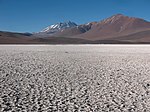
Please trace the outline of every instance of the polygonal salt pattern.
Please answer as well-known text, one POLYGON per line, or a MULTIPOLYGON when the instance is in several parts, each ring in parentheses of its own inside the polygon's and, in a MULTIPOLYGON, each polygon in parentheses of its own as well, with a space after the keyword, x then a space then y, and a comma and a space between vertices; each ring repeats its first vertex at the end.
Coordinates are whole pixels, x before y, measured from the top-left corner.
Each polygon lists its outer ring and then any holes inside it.
POLYGON ((0 112, 149 112, 150 110, 150 46, 124 45, 32 45, 25 46, 23 45, 1 45, 0 48, 0 112))

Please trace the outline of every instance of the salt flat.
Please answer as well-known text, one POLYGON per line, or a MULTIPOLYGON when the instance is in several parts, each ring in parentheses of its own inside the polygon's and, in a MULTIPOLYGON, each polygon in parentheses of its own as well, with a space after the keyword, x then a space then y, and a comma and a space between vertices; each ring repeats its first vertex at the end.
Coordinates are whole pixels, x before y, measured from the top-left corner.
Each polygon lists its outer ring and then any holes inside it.
POLYGON ((0 112, 6 111, 13 112, 82 112, 150 112, 150 45, 0 45, 0 112))

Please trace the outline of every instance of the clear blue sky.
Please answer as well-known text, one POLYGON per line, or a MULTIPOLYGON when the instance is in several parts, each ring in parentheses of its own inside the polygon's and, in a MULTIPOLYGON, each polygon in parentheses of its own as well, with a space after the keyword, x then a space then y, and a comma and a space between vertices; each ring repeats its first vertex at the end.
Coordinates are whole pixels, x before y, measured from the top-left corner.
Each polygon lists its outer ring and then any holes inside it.
POLYGON ((0 30, 6 31, 21 32, 35 32, 39 31, 47 26, 52 24, 54 23, 66 21, 70 20, 76 22, 77 24, 81 24, 93 21, 99 21, 103 19, 118 13, 121 13, 125 15, 143 18, 149 21, 150 21, 150 0, 0 0, 0 30))

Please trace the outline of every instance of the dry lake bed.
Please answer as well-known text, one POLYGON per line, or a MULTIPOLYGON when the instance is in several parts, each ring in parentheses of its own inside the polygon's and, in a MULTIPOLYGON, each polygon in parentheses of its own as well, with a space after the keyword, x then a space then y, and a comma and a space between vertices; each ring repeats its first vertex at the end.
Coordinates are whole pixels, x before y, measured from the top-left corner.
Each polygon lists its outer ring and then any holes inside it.
POLYGON ((0 45, 0 112, 150 112, 150 45, 0 45))

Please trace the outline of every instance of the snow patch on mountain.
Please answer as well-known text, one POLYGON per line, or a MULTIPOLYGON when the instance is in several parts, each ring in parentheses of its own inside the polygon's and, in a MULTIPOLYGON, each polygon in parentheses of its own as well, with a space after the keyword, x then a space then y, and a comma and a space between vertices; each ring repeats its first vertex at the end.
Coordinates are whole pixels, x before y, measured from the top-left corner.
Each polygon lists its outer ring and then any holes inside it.
POLYGON ((53 33, 64 30, 65 29, 75 27, 77 26, 77 24, 73 22, 69 21, 67 22, 63 22, 62 24, 62 22, 55 24, 49 26, 42 30, 40 33, 53 33))

